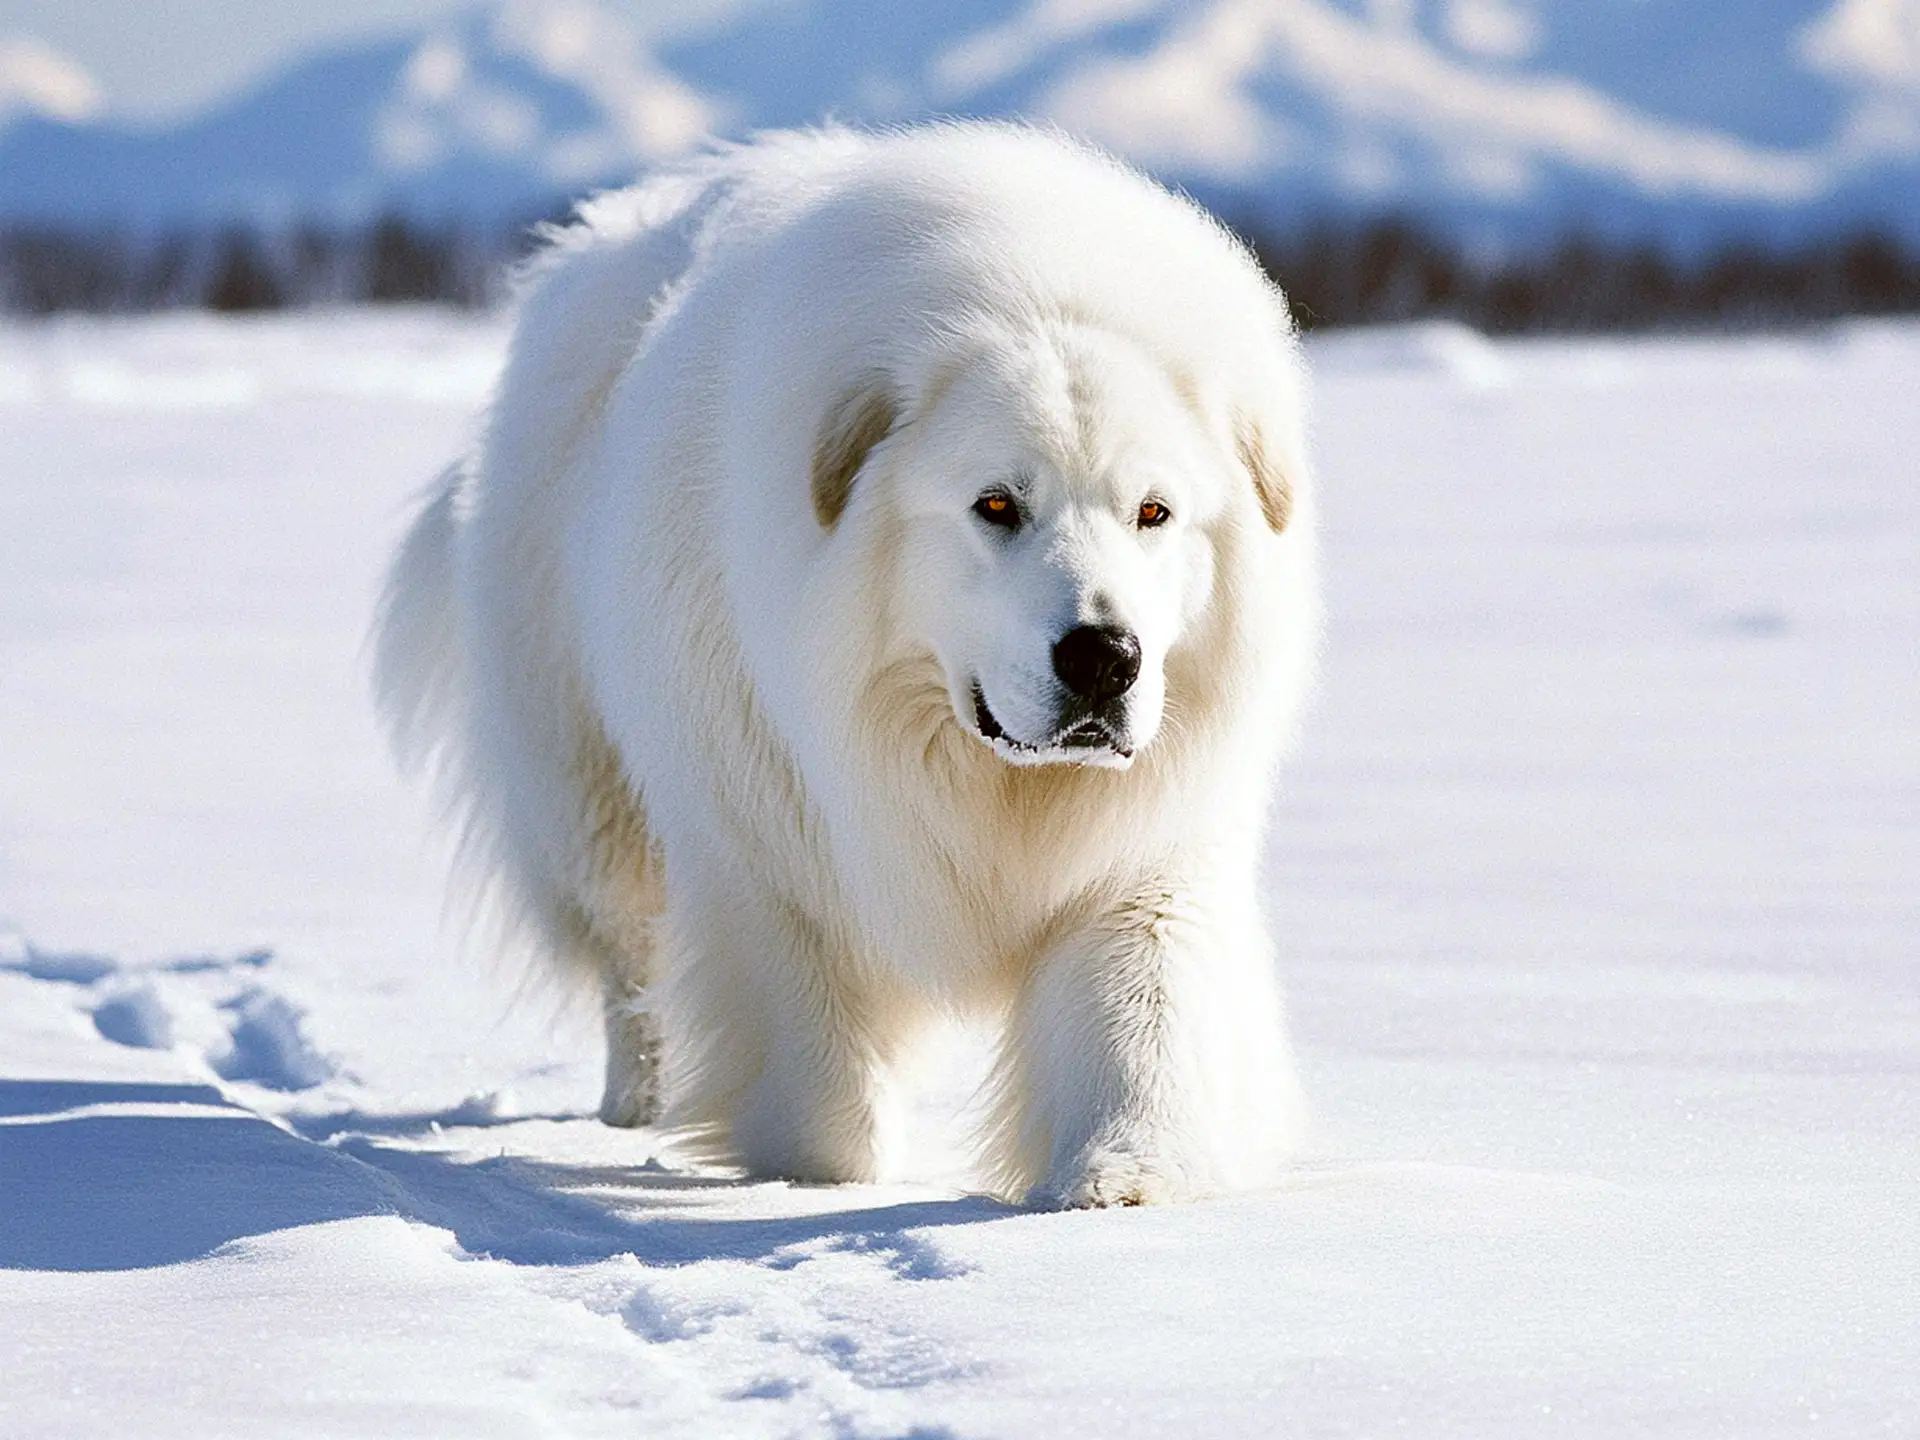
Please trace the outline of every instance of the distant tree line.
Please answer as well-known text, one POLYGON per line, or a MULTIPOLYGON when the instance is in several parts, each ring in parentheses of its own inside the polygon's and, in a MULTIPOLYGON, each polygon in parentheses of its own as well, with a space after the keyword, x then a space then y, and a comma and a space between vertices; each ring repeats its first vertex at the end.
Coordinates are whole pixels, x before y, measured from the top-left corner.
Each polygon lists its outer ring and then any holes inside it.
POLYGON ((506 262, 530 246, 530 227, 431 226, 390 215, 368 225, 349 228, 297 227, 276 233, 241 227, 143 237, 30 226, 0 227, 0 309, 16 313, 131 312, 184 307, 239 313, 328 304, 430 302, 479 307, 497 300, 506 262))
MULTIPOLYGON (((1390 218, 1313 227, 1288 235, 1243 225, 1256 255, 1287 291, 1304 328, 1448 317, 1494 332, 1590 331, 1662 327, 1747 327, 1798 323, 1848 315, 1920 312, 1920 252, 1884 235, 1863 233, 1785 248, 1730 243, 1697 259, 1679 259, 1657 246, 1609 244, 1578 236, 1524 254, 1483 257, 1410 220, 1390 218)), ((507 265, 531 248, 532 226, 433 226, 392 216, 355 228, 301 227, 274 233, 238 228, 141 239, 34 227, 0 228, 0 309, 16 313, 139 311, 179 307, 250 311, 325 304, 415 302, 482 306, 500 299, 507 265)))
POLYGON ((1265 268, 1283 285, 1303 328, 1449 317, 1491 332, 1567 332, 1687 327, 1721 329, 1793 324, 1847 316, 1920 312, 1920 252, 1882 234, 1865 232, 1779 248, 1732 242, 1684 260, 1653 244, 1607 244, 1577 234, 1527 253, 1481 258, 1408 220, 1386 219, 1355 225, 1313 227, 1288 239, 1252 229, 1249 242, 1265 268))

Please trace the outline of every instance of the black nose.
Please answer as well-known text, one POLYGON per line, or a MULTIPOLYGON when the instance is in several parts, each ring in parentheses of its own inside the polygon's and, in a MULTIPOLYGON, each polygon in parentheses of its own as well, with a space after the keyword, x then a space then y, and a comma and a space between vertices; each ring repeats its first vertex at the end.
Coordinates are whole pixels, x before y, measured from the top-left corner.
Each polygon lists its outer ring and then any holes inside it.
POLYGON ((1052 649, 1053 670, 1072 693, 1096 705, 1125 694, 1135 682, 1140 669, 1141 649, 1134 633, 1116 626, 1080 626, 1066 633, 1052 649))

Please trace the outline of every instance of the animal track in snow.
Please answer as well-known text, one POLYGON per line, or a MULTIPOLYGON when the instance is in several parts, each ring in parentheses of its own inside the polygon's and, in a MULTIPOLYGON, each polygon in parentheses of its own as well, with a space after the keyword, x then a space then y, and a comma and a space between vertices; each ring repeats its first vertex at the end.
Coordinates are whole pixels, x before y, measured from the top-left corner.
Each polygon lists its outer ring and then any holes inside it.
POLYGON ((150 1049, 171 1049, 174 1043, 174 1031, 172 1013, 151 985, 142 985, 102 1000, 92 1008, 92 1017, 96 1028, 104 1038, 125 1046, 150 1049))
POLYGON ((226 1079, 250 1081, 278 1090, 302 1090, 317 1086, 334 1075, 334 1064, 314 1047, 304 1031, 304 1012, 280 996, 255 985, 219 1007, 232 1020, 231 1045, 225 1054, 208 1058, 216 1072, 226 1079))
POLYGON ((307 1035, 304 1010, 256 978, 272 964, 272 951, 255 949, 232 956, 190 955, 150 964, 126 965, 104 956, 42 952, 13 936, 0 949, 0 967, 46 983, 75 987, 75 1004, 91 1016, 95 1029, 107 1041, 134 1048, 188 1052, 223 1080, 248 1082, 279 1091, 307 1090, 335 1076, 338 1067, 307 1035))

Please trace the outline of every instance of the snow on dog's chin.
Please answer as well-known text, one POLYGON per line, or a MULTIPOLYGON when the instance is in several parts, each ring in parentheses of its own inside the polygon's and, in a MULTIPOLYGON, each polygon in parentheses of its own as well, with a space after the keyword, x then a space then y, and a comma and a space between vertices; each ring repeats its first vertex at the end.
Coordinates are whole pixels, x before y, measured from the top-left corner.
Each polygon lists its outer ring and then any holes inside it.
POLYGON ((1131 750, 1121 750, 1110 746, 1062 745, 1056 742, 1036 746, 1014 741, 1003 735, 991 738, 969 728, 972 733, 1004 760, 1017 766, 1071 765, 1124 771, 1131 767, 1135 756, 1131 750))
POLYGON ((973 691, 973 715, 963 720, 963 727, 1010 765, 1033 767, 1059 764, 1126 771, 1133 763, 1134 749, 1092 722, 1082 722, 1039 743, 1022 742, 1006 733, 986 703, 982 689, 976 684, 973 691), (1096 732, 1105 737, 1098 741, 1068 743, 1069 737, 1096 732))

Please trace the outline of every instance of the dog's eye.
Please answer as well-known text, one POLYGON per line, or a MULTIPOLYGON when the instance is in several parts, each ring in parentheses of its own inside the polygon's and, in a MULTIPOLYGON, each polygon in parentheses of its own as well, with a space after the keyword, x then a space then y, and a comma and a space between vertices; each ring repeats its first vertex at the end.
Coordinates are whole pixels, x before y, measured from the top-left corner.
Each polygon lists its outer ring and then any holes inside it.
POLYGON ((1141 503, 1137 515, 1137 523, 1140 528, 1156 528, 1165 524, 1171 517, 1171 512, 1164 504, 1156 500, 1149 499, 1141 503))
POLYGON ((975 514, 989 524, 1010 530, 1017 530, 1022 522, 1019 507, 1010 494, 1003 490, 995 489, 983 493, 975 502, 972 508, 975 514))

